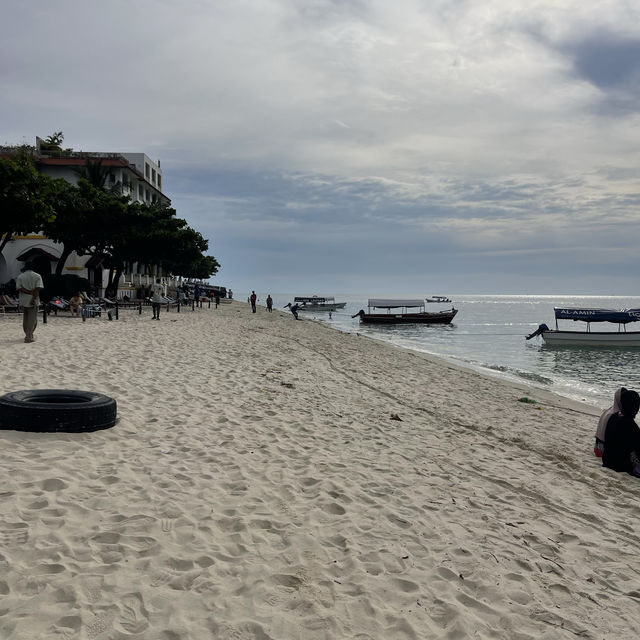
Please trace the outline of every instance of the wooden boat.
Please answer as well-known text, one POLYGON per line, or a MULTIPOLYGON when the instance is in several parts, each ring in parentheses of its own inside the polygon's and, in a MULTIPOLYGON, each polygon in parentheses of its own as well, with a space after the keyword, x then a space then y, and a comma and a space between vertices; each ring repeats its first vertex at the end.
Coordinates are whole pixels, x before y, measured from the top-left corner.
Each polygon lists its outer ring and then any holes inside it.
POLYGON ((626 325, 640 320, 640 309, 625 309, 619 310, 597 309, 561 308, 554 308, 556 323, 556 329, 551 329, 545 324, 539 325, 538 329, 525 338, 529 340, 539 335, 548 345, 569 346, 605 346, 640 347, 640 331, 626 331, 626 325), (587 326, 586 331, 563 330, 558 328, 558 320, 569 320, 585 322, 587 326), (591 323, 602 323, 604 322, 618 324, 618 331, 591 331, 591 323))
POLYGON ((446 311, 426 312, 424 299, 368 299, 368 312, 361 310, 351 318, 359 316, 362 323, 377 324, 421 323, 426 324, 450 324, 458 311, 453 308, 446 311), (387 313, 377 313, 374 309, 385 309, 387 313), (417 308, 417 311, 410 311, 417 308), (395 311, 400 308, 400 312, 395 311))
POLYGON ((344 308, 347 302, 335 302, 335 297, 322 297, 314 295, 315 296, 296 296, 293 301, 299 305, 298 311, 333 311, 344 308))

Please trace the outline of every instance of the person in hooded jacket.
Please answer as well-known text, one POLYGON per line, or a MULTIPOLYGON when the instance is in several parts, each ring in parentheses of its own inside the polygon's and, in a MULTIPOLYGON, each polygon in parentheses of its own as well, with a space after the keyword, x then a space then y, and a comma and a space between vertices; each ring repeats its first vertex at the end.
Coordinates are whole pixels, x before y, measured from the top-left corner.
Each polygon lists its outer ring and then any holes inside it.
POLYGON ((607 424, 605 432, 605 445, 603 457, 603 466, 610 468, 618 472, 626 472, 632 475, 640 476, 640 429, 634 420, 640 408, 640 396, 636 391, 623 390, 620 395, 620 401, 621 411, 611 416, 607 424))
POLYGON ((594 453, 596 456, 601 458, 603 456, 605 441, 605 432, 609 419, 614 415, 620 412, 620 397, 622 392, 627 390, 623 387, 621 387, 615 391, 613 405, 602 413, 598 423, 595 436, 594 453))

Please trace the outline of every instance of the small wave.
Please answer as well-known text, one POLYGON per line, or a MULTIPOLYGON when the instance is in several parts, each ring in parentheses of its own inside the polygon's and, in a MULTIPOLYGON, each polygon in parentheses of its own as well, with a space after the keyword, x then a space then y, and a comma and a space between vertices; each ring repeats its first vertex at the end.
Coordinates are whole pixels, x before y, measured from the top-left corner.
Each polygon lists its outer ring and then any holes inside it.
POLYGON ((485 365, 486 368, 492 370, 497 371, 502 373, 506 373, 534 382, 547 385, 553 385, 553 380, 539 374, 534 373, 517 369, 504 365, 485 365))

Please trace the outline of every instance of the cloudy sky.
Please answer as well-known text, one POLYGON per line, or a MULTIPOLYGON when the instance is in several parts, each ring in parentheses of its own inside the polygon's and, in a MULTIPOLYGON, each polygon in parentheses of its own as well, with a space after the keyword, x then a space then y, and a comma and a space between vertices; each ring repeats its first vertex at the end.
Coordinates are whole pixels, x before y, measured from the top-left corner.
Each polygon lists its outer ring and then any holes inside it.
POLYGON ((640 295, 638 229, 640 213, 640 4, 624 0, 392 0, 33 0, 4 3, 0 25, 0 143, 28 143, 62 129, 66 146, 89 151, 142 151, 162 162, 165 191, 180 215, 206 236, 222 267, 214 281, 240 292, 248 290, 328 294, 580 293, 640 295))

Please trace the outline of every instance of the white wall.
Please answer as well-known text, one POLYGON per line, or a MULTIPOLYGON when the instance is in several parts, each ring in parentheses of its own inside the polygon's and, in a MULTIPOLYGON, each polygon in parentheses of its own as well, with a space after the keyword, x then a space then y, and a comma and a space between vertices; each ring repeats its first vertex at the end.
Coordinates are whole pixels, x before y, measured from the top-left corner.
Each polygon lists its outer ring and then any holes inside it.
POLYGON ((151 160, 150 157, 143 153, 121 153, 130 163, 135 165, 136 169, 140 172, 151 185, 160 191, 164 191, 164 179, 163 179, 161 166, 157 163, 151 160))

